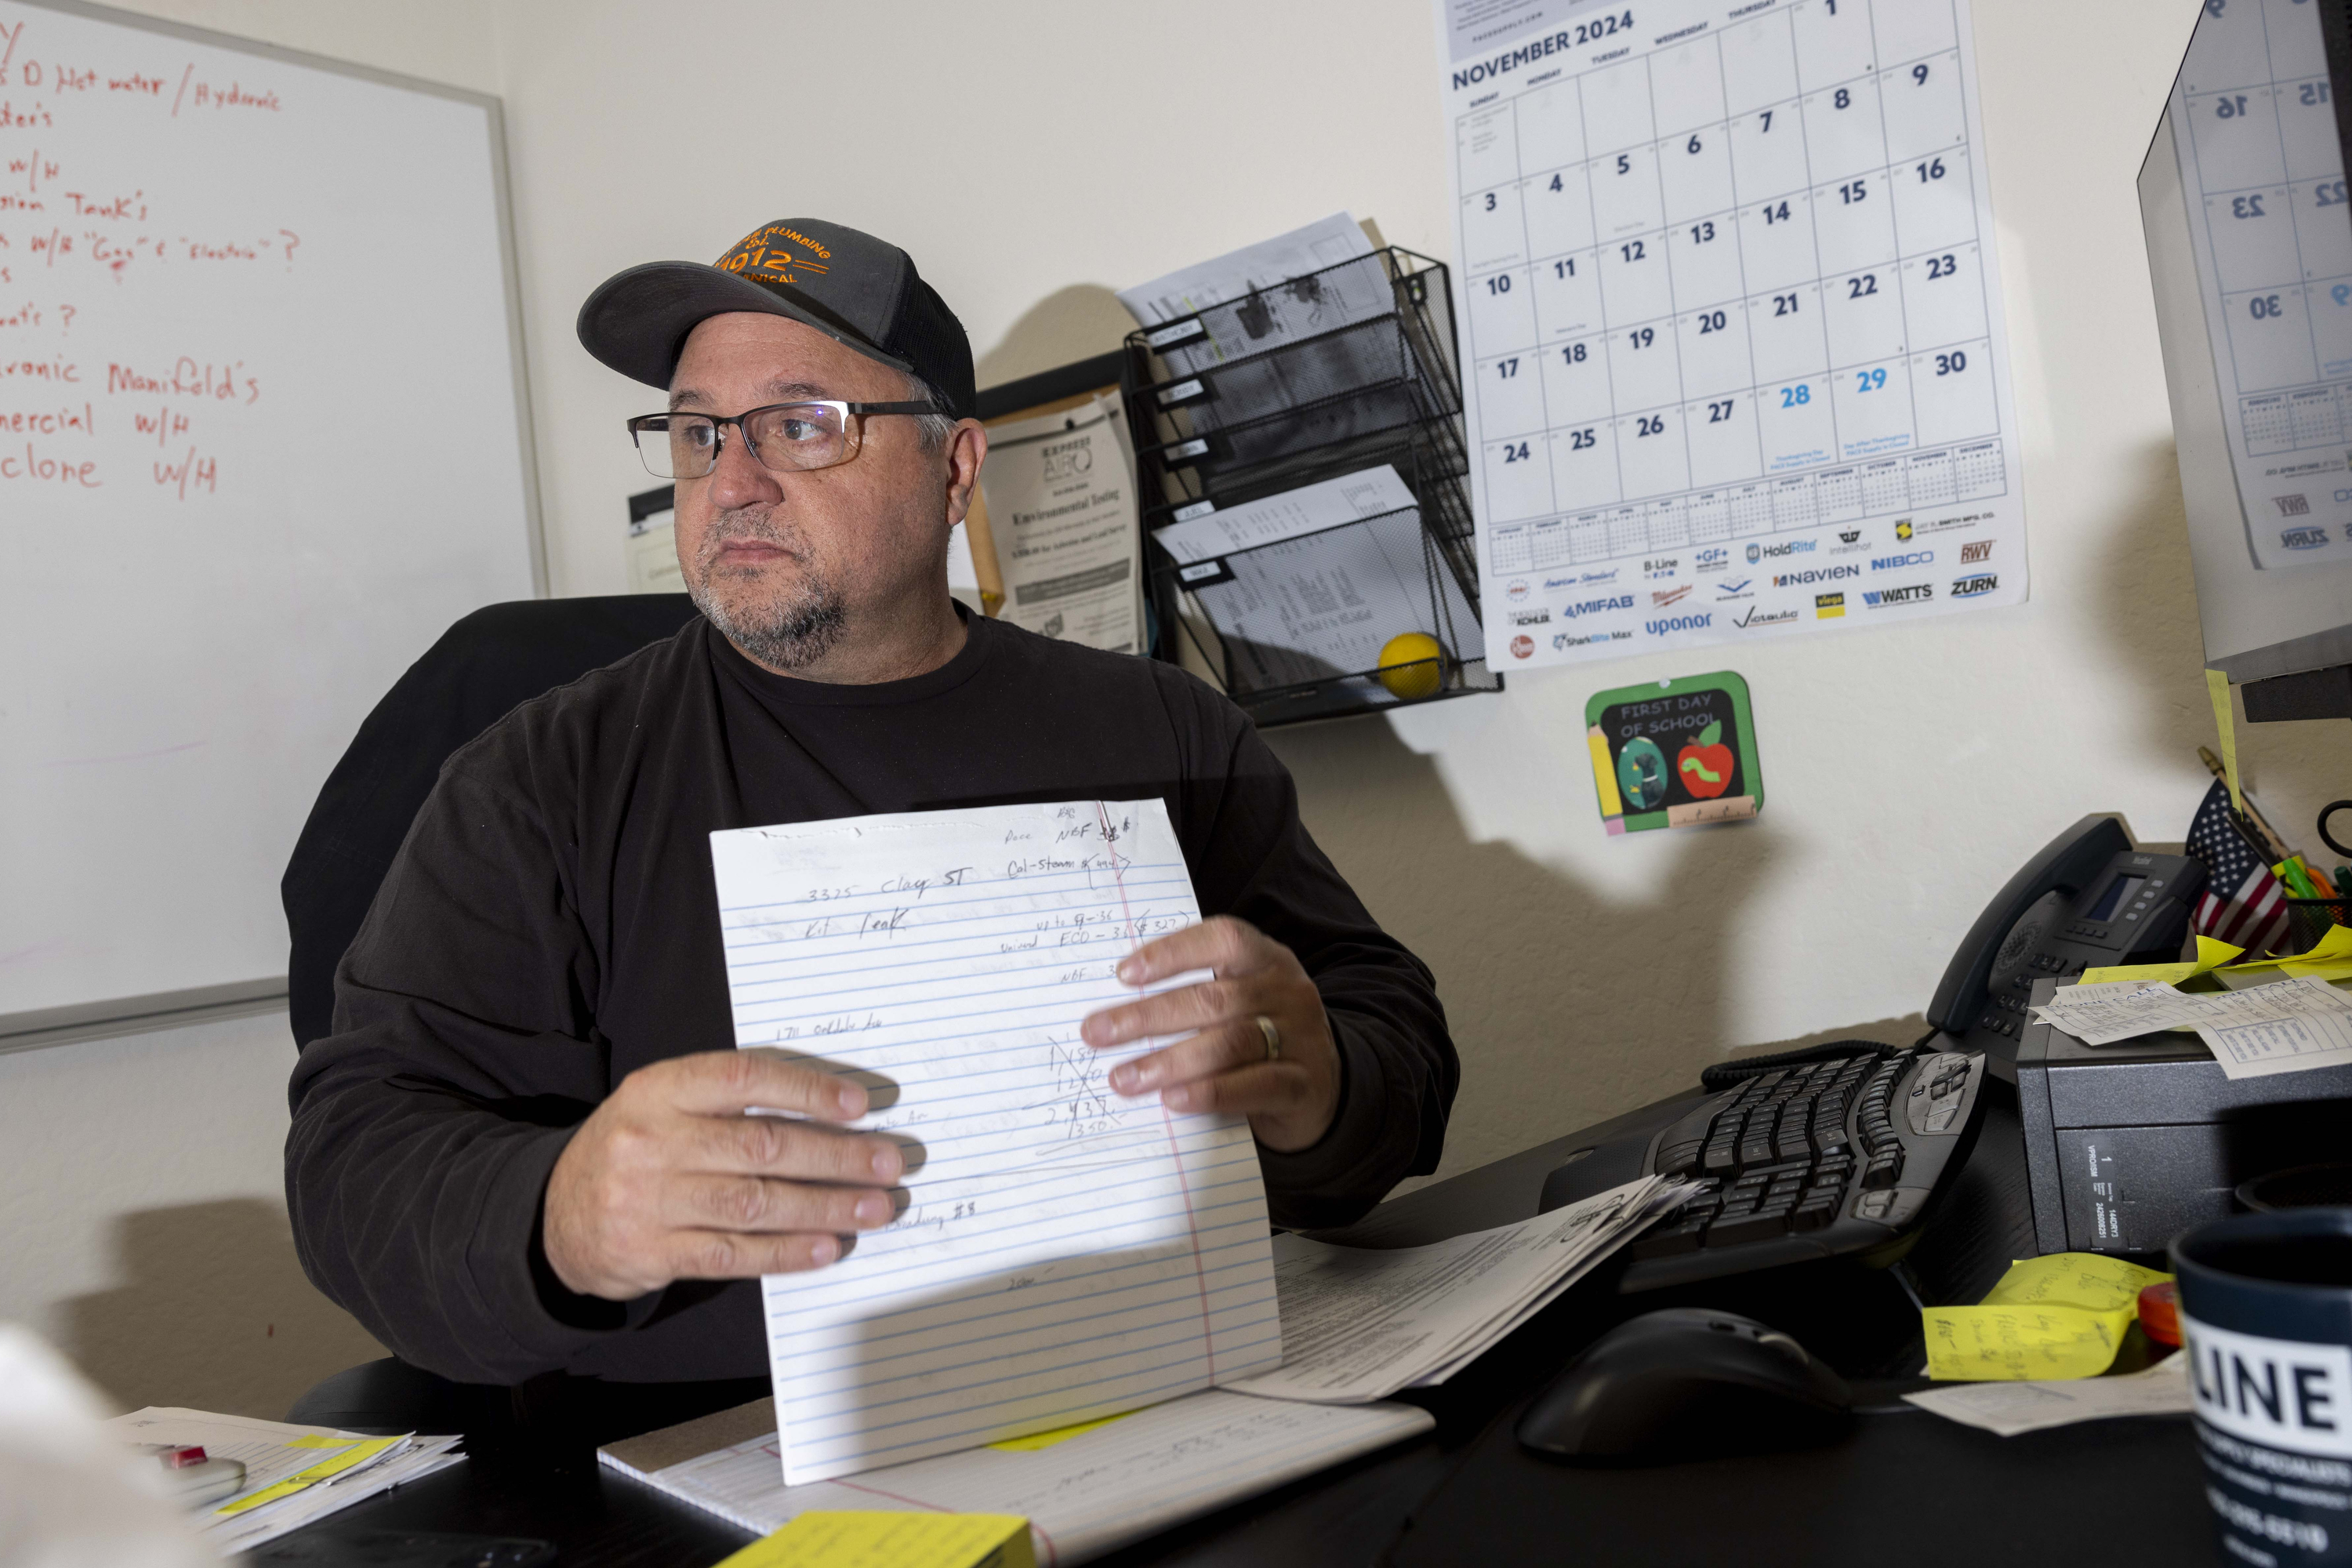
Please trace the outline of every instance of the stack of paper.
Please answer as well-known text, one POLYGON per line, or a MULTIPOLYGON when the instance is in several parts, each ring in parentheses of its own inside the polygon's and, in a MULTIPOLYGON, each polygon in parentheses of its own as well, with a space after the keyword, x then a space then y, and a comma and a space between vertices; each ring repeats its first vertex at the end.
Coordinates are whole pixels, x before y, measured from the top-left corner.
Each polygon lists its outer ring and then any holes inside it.
POLYGON ((249 1550, 367 1498, 459 1462, 457 1436, 379 1437, 173 1407, 150 1407, 112 1419, 107 1427, 128 1443, 204 1447, 208 1458, 237 1460, 247 1467, 246 1486, 234 1496, 203 1511, 202 1534, 225 1556, 249 1550))
POLYGON ((938 810, 719 832, 711 844, 738 1039, 861 1081, 873 1109, 860 1129, 888 1134, 908 1149, 908 1207, 829 1269, 767 1278, 764 1297, 785 1479, 795 1484, 890 1466, 1122 1412, 1275 1367, 1281 1359, 1264 1192, 1250 1127, 1240 1116, 1173 1114, 1154 1099, 1116 1095, 1107 1074, 1152 1042, 1096 1051, 1079 1037, 1087 1014, 1137 997, 1114 967, 1139 945, 1200 919, 1187 868, 1162 800, 938 810))
POLYGON ((1575 1284, 1622 1243, 1681 1204, 1694 1188, 1654 1174, 1529 1220, 1417 1247, 1381 1250, 1345 1247, 1284 1235, 1275 1241, 1276 1276, 1286 1359, 1279 1369, 1231 1384, 1239 1391, 1276 1398, 1341 1405, 1377 1400, 1403 1388, 1441 1384, 1575 1284))
POLYGON ((2304 974, 2252 989, 2218 993, 2186 993, 2168 984, 2080 985, 2061 989, 2049 1004, 2033 1009, 2033 1017, 2092 1046, 2108 1044, 2168 1028, 2192 1028, 2231 1079, 2352 1064, 2352 998, 2315 975, 2304 974))
POLYGON ((746 1529, 766 1533, 805 1511, 901 1510, 1017 1514, 1029 1519, 1038 1563, 1066 1568, 1144 1536, 1433 1427, 1429 1413, 1407 1406, 1324 1407, 1262 1400, 1211 1390, 1109 1420, 836 1479, 788 1487, 781 1481, 774 1403, 766 1401, 614 1445, 600 1452, 602 1463, 746 1529))

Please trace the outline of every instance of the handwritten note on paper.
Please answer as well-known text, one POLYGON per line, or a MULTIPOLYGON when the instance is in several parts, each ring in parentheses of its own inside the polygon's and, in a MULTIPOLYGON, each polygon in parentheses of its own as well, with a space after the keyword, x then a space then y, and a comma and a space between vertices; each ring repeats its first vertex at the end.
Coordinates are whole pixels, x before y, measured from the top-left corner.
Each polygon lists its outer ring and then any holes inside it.
POLYGON ((2090 1377, 2104 1372, 2112 1363, 2135 1316, 2139 1290, 2171 1276, 2099 1254, 2063 1253, 2014 1263, 1979 1305, 1925 1308, 1923 1318, 1929 1376, 1936 1380, 2017 1381, 2090 1377))
POLYGON ((855 1473, 1105 1416, 1270 1369, 1282 1360, 1265 1205, 1252 1134, 1241 1118, 1172 1115, 1152 1100, 1124 1101, 1108 1087, 1108 1070, 1151 1044, 1097 1052, 1079 1041, 1086 1015, 1137 994, 1114 978, 1113 964, 1137 945, 1199 918, 1187 870, 1161 801, 1024 805, 872 816, 711 835, 738 1046, 771 1047, 865 1083, 872 1109, 861 1127, 896 1134, 909 1153, 906 1210, 828 1270, 767 1278, 763 1287, 786 1483, 855 1473))

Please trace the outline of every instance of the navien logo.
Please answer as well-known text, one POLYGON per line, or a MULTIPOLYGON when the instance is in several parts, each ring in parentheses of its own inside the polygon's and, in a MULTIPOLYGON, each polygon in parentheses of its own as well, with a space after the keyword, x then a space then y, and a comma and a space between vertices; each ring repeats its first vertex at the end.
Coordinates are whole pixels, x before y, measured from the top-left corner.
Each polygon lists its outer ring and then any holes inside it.
POLYGON ((1773 579, 1773 587, 1783 588, 1854 578, 1860 574, 1860 568, 1853 565, 1838 565, 1776 574, 1773 579))

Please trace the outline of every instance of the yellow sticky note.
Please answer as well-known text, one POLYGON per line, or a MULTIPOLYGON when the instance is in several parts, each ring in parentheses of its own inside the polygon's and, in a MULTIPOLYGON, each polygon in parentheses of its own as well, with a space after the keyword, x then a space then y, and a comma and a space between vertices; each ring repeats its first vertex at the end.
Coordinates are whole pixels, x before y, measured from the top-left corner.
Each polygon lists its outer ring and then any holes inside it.
POLYGON ((2233 710, 2228 678, 2222 671, 2208 668, 2205 674, 2217 723, 2220 751, 2226 781, 2233 809, 2242 816, 2244 808, 2234 744, 2233 710))
POLYGON ((2201 934, 2196 938, 2198 955, 2196 961, 2133 965, 2087 967, 2077 979, 2080 985, 2126 983, 2178 984, 2193 976, 2217 969, 2242 955, 2243 949, 2201 934))
POLYGON ((1922 1312, 1930 1378, 1937 1380, 2012 1381, 2077 1378, 2096 1375, 2110 1367, 2136 1311, 2138 1291, 2172 1276, 2097 1254, 2066 1253, 2015 1262, 1979 1306, 1928 1308, 1922 1312))
POLYGON ((989 1448, 1009 1452, 1027 1452, 1047 1448, 1122 1419, 1132 1412, 1127 1412, 1024 1436, 1002 1440, 987 1445, 989 1448))
POLYGON ((2339 924, 2332 924, 2319 942, 2305 952, 2284 957, 2254 959, 2231 966, 2238 971, 2252 971, 2272 968, 2282 968, 2292 973, 2299 972, 2294 966, 2323 966, 2352 963, 2352 931, 2339 924))
POLYGON ((1026 1519, 997 1514, 818 1510, 802 1513, 778 1531, 724 1560, 718 1568, 1035 1568, 1035 1556, 1026 1519))
POLYGON ((273 1502, 359 1466, 404 1440, 400 1437, 383 1437, 350 1442, 307 1436, 289 1442, 288 1447, 335 1449, 330 1456, 274 1485, 233 1500, 215 1510, 215 1516, 232 1516, 273 1502))

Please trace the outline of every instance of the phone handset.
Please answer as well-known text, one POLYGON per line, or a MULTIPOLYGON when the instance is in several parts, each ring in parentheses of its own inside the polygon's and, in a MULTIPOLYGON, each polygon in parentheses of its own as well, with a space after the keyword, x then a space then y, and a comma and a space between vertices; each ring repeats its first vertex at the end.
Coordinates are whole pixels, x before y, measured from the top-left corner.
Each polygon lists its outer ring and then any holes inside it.
POLYGON ((2118 855, 2133 847, 2118 819, 2101 813, 2085 816, 2054 838, 2019 869, 1980 914, 1952 959, 1927 1012, 1929 1024, 1956 1035, 1967 1035, 1979 1019, 2000 967, 1998 984, 2009 984, 2063 915, 2069 904, 2118 855))

